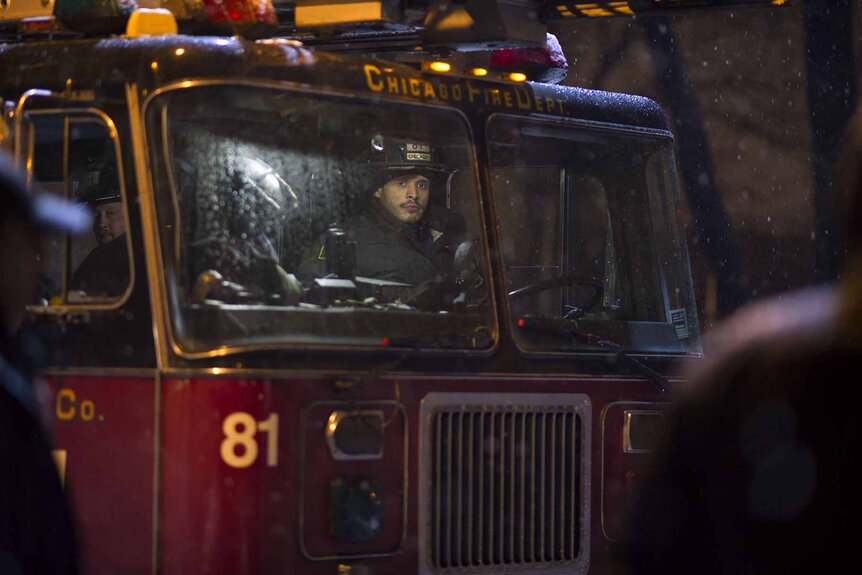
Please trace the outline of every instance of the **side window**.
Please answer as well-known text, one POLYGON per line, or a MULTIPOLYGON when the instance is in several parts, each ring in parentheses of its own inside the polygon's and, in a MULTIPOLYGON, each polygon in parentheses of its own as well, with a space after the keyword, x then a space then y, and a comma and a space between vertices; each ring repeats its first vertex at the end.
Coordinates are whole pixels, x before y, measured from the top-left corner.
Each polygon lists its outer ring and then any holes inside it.
POLYGON ((92 232, 73 237, 56 237, 45 252, 41 293, 46 304, 59 306, 114 307, 123 300, 131 286, 131 267, 129 242, 127 232, 128 222, 117 159, 117 143, 114 128, 104 119, 96 115, 29 112, 27 116, 33 178, 45 191, 63 196, 86 205, 94 215, 92 232))
POLYGON ((676 353, 697 349, 695 313, 685 247, 675 228, 675 190, 673 171, 672 142, 663 136, 499 116, 488 123, 489 160, 510 318, 516 339, 525 351, 565 351, 594 347, 596 341, 611 342, 632 350, 676 353))

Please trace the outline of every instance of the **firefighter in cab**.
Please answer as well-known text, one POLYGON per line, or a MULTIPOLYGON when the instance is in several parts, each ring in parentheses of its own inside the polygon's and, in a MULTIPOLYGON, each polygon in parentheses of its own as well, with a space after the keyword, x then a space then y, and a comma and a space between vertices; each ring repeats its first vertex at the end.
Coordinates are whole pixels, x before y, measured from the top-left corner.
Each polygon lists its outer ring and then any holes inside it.
POLYGON ((340 277, 351 275, 417 285, 451 276, 455 251, 464 235, 465 224, 461 216, 443 206, 441 191, 445 183, 446 167, 437 156, 437 151, 430 143, 416 139, 390 137, 376 134, 369 140, 369 147, 356 169, 363 174, 358 180, 369 190, 364 209, 347 220, 342 231, 335 227, 330 228, 305 252, 298 274, 305 284, 334 272, 340 277))

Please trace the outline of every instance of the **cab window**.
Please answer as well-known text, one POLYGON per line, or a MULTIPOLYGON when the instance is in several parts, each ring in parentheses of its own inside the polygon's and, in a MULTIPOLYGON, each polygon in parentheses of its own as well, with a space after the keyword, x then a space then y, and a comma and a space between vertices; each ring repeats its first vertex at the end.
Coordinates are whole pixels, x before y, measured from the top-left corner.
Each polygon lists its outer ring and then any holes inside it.
POLYGON ((698 350, 695 310, 685 248, 675 227, 672 140, 665 136, 498 116, 488 122, 489 157, 511 327, 518 344, 527 351, 552 352, 595 349, 598 342, 611 342, 633 351, 678 353, 698 350))
POLYGON ((177 88, 156 96, 145 107, 156 191, 156 206, 174 339, 184 354, 191 356, 284 346, 412 347, 465 350, 486 348, 492 344, 494 329, 472 147, 465 121, 455 112, 426 107, 390 104, 261 87, 224 85, 177 88))
POLYGON ((33 153, 32 160, 33 178, 45 191, 63 196, 87 206, 93 215, 92 231, 78 236, 53 238, 43 260, 42 295, 44 304, 98 307, 114 307, 128 294, 131 284, 131 266, 127 231, 128 223, 117 167, 117 143, 111 126, 99 117, 85 114, 31 113, 27 114, 33 153))

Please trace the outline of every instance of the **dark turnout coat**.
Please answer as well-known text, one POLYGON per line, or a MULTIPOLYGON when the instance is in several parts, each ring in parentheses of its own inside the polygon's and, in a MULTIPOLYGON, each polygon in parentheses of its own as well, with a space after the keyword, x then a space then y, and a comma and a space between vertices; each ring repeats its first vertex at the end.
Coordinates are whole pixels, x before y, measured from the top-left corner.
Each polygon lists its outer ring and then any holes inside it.
POLYGON ((71 516, 56 467, 51 455, 49 445, 38 419, 36 403, 30 383, 2 354, 4 345, 0 345, 0 573, 11 575, 69 575, 77 572, 77 554, 71 516))
MULTIPOLYGON (((442 208, 430 206, 426 217, 414 228, 398 221, 375 204, 372 208, 347 221, 344 226, 344 230, 349 239, 356 243, 356 276, 395 281, 415 285, 441 277, 450 277, 454 254, 463 235, 464 223, 460 216, 442 208)), ((298 275, 305 285, 326 274, 325 234, 316 240, 303 256, 298 275)))
POLYGON ((129 260, 126 234, 124 234, 103 245, 95 247, 87 256, 75 272, 70 283, 70 289, 84 292, 88 297, 112 297, 121 295, 129 287, 129 260))

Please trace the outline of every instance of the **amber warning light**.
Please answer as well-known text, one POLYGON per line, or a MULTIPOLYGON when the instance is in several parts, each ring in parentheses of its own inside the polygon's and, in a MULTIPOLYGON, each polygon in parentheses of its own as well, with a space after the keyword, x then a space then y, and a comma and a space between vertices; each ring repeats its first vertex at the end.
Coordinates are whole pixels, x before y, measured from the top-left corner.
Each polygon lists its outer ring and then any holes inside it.
POLYGON ((20 30, 25 33, 48 30, 87 34, 123 34, 137 36, 197 32, 217 34, 238 35, 254 38, 270 34, 279 26, 272 0, 175 0, 157 3, 164 7, 154 8, 138 8, 137 3, 124 0, 57 0, 51 3, 40 0, 17 0, 0 11, 0 22, 17 22, 20 30))
POLYGON ((568 18, 589 18, 619 16, 630 16, 640 14, 674 11, 682 9, 727 8, 751 6, 785 6, 790 4, 790 0, 604 0, 565 2, 545 0, 542 12, 542 19, 547 21, 568 18))

